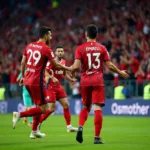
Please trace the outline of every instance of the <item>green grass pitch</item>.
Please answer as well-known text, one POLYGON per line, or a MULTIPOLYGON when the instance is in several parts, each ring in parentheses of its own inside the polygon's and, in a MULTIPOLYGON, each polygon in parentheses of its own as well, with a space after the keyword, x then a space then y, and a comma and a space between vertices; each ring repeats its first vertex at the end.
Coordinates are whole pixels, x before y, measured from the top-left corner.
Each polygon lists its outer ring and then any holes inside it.
MULTIPOLYGON (((101 136, 105 144, 101 145, 94 145, 93 142, 94 129, 93 122, 93 116, 89 116, 84 128, 84 140, 82 144, 77 143, 75 139, 76 133, 67 133, 64 119, 62 115, 57 115, 59 116, 54 115, 49 117, 45 122, 43 122, 42 128, 42 132, 46 133, 46 137, 42 139, 30 139, 29 137, 31 130, 27 125, 23 124, 22 119, 19 122, 16 127, 16 129, 12 129, 11 123, 12 117, 11 113, 8 115, 0 115, 0 150, 68 150, 97 150, 95 149, 102 150, 150 150, 150 118, 146 117, 109 117, 105 116, 103 119, 103 127, 101 136)), ((77 127, 78 116, 72 116, 72 124, 77 127)))

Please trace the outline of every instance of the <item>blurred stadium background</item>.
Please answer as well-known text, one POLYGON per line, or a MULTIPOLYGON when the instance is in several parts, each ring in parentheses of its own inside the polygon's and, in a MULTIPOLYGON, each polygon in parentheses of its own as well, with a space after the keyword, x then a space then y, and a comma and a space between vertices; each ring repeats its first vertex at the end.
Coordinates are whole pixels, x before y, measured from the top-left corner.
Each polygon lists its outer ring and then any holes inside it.
MULTIPOLYGON (((71 1, 67 0, 19 0, 6 0, 1 2, 0 7, 0 80, 1 87, 5 85, 5 98, 7 99, 21 96, 21 91, 16 82, 16 79, 20 70, 20 62, 25 45, 30 42, 37 40, 38 36, 38 30, 41 25, 47 25, 52 28, 53 38, 51 46, 54 50, 57 45, 63 45, 65 49, 65 58, 67 61, 67 65, 71 65, 74 59, 74 54, 76 46, 84 42, 85 42, 84 33, 84 28, 87 24, 92 23, 96 24, 99 28, 99 32, 98 41, 106 46, 111 56, 112 60, 119 68, 129 70, 130 78, 124 82, 129 91, 129 97, 142 97, 144 85, 146 84, 146 80, 150 80, 150 2, 147 0, 132 0, 134 1, 127 0, 123 1, 119 0, 108 0, 104 1, 100 0, 88 0, 90 1, 82 0, 71 1)), ((114 74, 105 68, 104 71, 104 77, 106 84, 106 98, 113 98, 113 88, 119 84, 119 78, 117 74, 114 74)), ((70 96, 72 93, 67 82, 65 82, 65 88, 70 96)))
MULTIPOLYGON (((0 2, 0 96, 2 101, 0 101, 0 114, 9 113, 17 109, 22 110, 23 109, 21 89, 17 84, 16 79, 20 71, 20 63, 23 51, 27 43, 38 40, 38 30, 40 26, 45 25, 50 26, 52 29, 53 40, 51 42, 52 49, 54 50, 56 46, 60 45, 64 46, 65 52, 64 58, 67 60, 67 65, 73 64, 75 48, 79 45, 85 42, 84 33, 84 27, 89 24, 92 23, 97 25, 99 29, 99 33, 97 41, 105 45, 109 52, 113 63, 121 69, 126 69, 131 77, 127 80, 120 79, 118 75, 111 72, 106 68, 104 68, 105 89, 106 101, 106 108, 104 108, 104 114, 109 115, 125 115, 129 116, 133 115, 146 116, 150 116, 150 101, 145 101, 143 98, 144 92, 144 88, 150 81, 150 0, 78 0, 4 0, 0 2), (122 93, 126 96, 124 101, 117 101, 113 99, 115 88, 121 84, 123 84, 126 92, 122 93)), ((78 82, 72 87, 67 81, 63 81, 64 88, 66 89, 70 102, 72 114, 79 114, 81 105, 80 98, 80 86, 79 82, 80 78, 80 72, 77 75, 78 82)), ((146 125, 150 123, 149 118, 143 118, 147 121, 144 125, 138 126, 141 122, 139 118, 135 126, 138 131, 144 126, 145 127, 142 133, 134 133, 133 138, 138 139, 139 140, 133 142, 133 148, 141 149, 148 148, 148 138, 150 137, 149 129, 146 125), (134 147, 137 142, 140 144, 140 137, 145 137, 142 141, 147 147, 138 146, 134 147)), ((112 137, 120 132, 124 134, 123 130, 130 134, 127 130, 132 131, 132 127, 128 125, 121 130, 122 124, 121 124, 116 132, 112 133, 112 137)), ((118 127, 115 123, 112 126, 112 130, 107 129, 106 123, 104 123, 106 126, 106 130, 111 132, 118 127)), ((55 114, 61 114, 62 112, 61 108, 58 106, 55 114)), ((0 120, 0 126, 3 130, 3 125, 7 127, 8 122, 1 124, 0 120)), ((114 119, 106 118, 106 122, 112 121, 114 119)), ((130 145, 124 145, 125 148, 131 148, 130 145)), ((122 145, 126 139, 122 139, 122 145)), ((2 120, 6 117, 1 115, 2 120)), ((115 145, 110 145, 109 149, 115 145)), ((106 136, 109 134, 104 134, 104 138, 106 136)), ((137 118, 133 118, 134 122, 137 118)), ((124 119, 123 123, 127 123, 124 119)), ((131 139, 131 136, 126 138, 131 139)), ((150 95, 150 89, 149 91, 149 97, 150 95)), ((150 100, 150 96, 149 98, 146 100, 150 100)))

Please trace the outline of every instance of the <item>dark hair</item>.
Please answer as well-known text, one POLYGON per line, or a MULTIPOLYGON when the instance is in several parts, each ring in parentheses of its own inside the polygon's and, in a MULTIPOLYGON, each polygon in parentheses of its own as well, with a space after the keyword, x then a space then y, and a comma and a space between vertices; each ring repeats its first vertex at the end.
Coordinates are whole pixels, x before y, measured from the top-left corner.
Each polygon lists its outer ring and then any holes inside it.
POLYGON ((49 31, 51 31, 51 28, 45 26, 41 26, 43 27, 40 27, 39 32, 39 37, 42 38, 44 37, 44 35, 48 34, 49 31))
POLYGON ((85 30, 87 32, 87 36, 91 39, 95 39, 98 33, 98 27, 96 25, 92 24, 91 24, 87 26, 85 30))
POLYGON ((58 47, 57 45, 55 49, 56 51, 59 47, 60 48, 64 49, 64 47, 60 45, 58 47))

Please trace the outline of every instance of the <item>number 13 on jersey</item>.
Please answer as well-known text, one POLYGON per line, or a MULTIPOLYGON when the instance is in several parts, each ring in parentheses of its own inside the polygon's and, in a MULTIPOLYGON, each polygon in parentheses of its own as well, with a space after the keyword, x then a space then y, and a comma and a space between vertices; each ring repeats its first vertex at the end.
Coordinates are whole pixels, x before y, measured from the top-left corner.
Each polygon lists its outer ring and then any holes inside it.
POLYGON ((87 53, 88 61, 88 62, 89 69, 93 69, 91 68, 98 69, 100 66, 100 53, 87 53), (94 56, 95 59, 96 60, 92 61, 94 56), (97 65, 95 65, 95 62, 97 62, 97 65))

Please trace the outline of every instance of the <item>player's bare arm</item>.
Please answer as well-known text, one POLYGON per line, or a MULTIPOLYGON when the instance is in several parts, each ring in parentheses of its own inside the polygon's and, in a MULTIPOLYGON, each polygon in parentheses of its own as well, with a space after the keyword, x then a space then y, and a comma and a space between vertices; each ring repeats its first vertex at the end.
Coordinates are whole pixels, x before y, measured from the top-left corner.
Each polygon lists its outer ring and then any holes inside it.
POLYGON ((116 67, 111 61, 106 61, 105 63, 109 70, 114 71, 112 72, 118 73, 121 77, 125 78, 125 79, 129 77, 129 75, 127 74, 125 70, 121 70, 116 67))
POLYGON ((50 73, 46 70, 48 69, 45 69, 45 76, 46 84, 50 78, 51 80, 53 76, 53 72, 52 70, 52 74, 48 74, 50 73))
POLYGON ((23 85, 23 80, 25 71, 26 63, 26 56, 23 55, 21 63, 21 69, 22 77, 19 82, 19 85, 23 85))
POLYGON ((46 68, 45 72, 46 80, 46 84, 50 78, 53 82, 53 83, 58 84, 59 83, 58 79, 54 77, 54 72, 51 68, 50 70, 50 74, 47 70, 46 68))
POLYGON ((20 82, 20 78, 18 77, 17 76, 16 82, 20 83, 18 82, 20 82))
POLYGON ((125 63, 129 65, 130 63, 131 65, 132 60, 131 59, 129 60, 126 58, 122 56, 120 56, 120 59, 125 63))
POLYGON ((75 59, 75 60, 72 66, 69 67, 72 67, 72 72, 71 70, 72 76, 73 77, 75 77, 75 72, 79 69, 81 65, 81 61, 79 59, 75 59))
POLYGON ((72 71, 72 67, 68 67, 59 63, 54 59, 52 61, 51 59, 51 64, 57 68, 58 69, 63 69, 68 71, 72 71))
POLYGON ((26 63, 26 56, 23 55, 21 63, 21 68, 22 78, 24 78, 25 69, 26 63))
POLYGON ((50 71, 51 73, 48 72, 46 68, 45 71, 45 75, 48 79, 52 79, 54 77, 54 73, 52 69, 50 71))
POLYGON ((73 84, 77 81, 75 78, 71 78, 65 71, 63 77, 67 80, 73 84))

